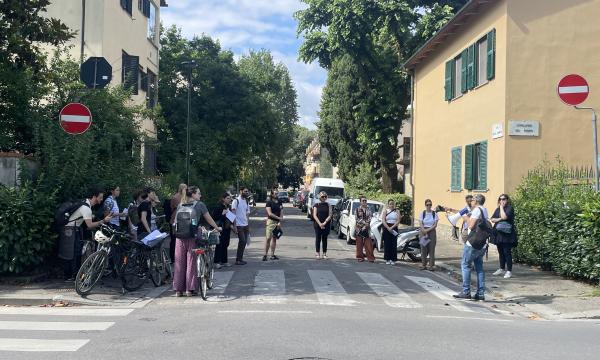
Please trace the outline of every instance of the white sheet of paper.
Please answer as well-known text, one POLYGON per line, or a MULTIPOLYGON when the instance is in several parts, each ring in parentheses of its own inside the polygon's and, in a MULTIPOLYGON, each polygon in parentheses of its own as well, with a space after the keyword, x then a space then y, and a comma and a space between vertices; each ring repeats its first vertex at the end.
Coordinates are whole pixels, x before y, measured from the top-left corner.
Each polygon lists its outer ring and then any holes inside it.
POLYGON ((427 237, 429 236, 421 236, 419 242, 420 245, 424 247, 425 247, 432 241, 427 237))
POLYGON ((394 230, 392 230, 391 233, 393 236, 398 236, 398 232, 394 230))
POLYGON ((236 214, 231 211, 228 211, 226 215, 226 218, 232 223, 234 222, 236 218, 236 214))

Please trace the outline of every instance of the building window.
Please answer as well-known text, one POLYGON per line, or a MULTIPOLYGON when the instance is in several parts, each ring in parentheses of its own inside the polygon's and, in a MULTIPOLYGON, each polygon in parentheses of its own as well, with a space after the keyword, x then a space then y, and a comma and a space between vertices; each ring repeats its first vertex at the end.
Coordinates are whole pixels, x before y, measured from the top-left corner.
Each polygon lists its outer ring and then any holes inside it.
POLYGON ((464 187, 469 190, 487 191, 487 185, 487 141, 468 145, 465 148, 465 180, 464 187))
POLYGON ((130 55, 123 51, 122 54, 122 67, 121 71, 122 75, 121 80, 124 88, 130 91, 137 96, 138 92, 139 72, 139 57, 130 55))
POLYGON ((156 106, 157 100, 157 77, 154 73, 147 69, 147 108, 152 108, 156 106))
POLYGON ((131 17, 132 13, 132 6, 133 0, 120 0, 120 4, 124 11, 125 10, 131 17))
POLYGON ((461 169, 462 157, 462 147, 456 147, 451 149, 451 191, 456 192, 461 191, 462 188, 461 183, 461 175, 462 167, 461 169))
POLYGON ((482 38, 477 44, 478 63, 477 64, 477 77, 476 81, 477 85, 482 85, 488 82, 487 77, 487 37, 482 38))
MULTIPOLYGON (((462 69, 463 67, 462 56, 458 56, 458 57, 454 59, 454 75, 455 73, 454 79, 455 79, 460 75, 462 80, 462 69)), ((463 92, 461 88, 462 81, 454 81, 453 87, 454 86, 453 92, 454 98, 459 97, 463 92)))
POLYGON ((403 159, 405 159, 407 160, 411 158, 411 138, 407 137, 404 137, 403 140, 403 159))
POLYGON ((157 10, 155 5, 148 0, 147 0, 148 2, 148 31, 147 36, 150 41, 152 41, 152 43, 156 44, 158 40, 158 27, 156 21, 156 12, 157 10))
POLYGON ((145 145, 144 143, 144 170, 145 174, 150 175, 155 175, 156 173, 156 149, 154 148, 150 145, 146 143, 145 145))

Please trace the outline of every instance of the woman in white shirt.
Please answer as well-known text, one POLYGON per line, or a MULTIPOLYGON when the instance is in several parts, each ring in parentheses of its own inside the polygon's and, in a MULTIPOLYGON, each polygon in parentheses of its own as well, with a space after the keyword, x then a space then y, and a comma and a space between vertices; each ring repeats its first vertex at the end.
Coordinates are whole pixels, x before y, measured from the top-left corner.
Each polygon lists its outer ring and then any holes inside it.
POLYGON ((436 229, 439 219, 438 215, 436 213, 432 208, 432 201, 428 198, 425 202, 426 209, 421 213, 420 220, 420 239, 422 263, 421 270, 427 270, 427 259, 429 255, 429 271, 435 271, 435 249, 437 237, 436 234, 436 229))
POLYGON ((395 205, 395 201, 391 199, 388 202, 388 208, 382 212, 382 219, 381 219, 383 226, 382 236, 384 248, 384 259, 388 265, 394 265, 397 260, 397 229, 400 222, 400 217, 395 205))

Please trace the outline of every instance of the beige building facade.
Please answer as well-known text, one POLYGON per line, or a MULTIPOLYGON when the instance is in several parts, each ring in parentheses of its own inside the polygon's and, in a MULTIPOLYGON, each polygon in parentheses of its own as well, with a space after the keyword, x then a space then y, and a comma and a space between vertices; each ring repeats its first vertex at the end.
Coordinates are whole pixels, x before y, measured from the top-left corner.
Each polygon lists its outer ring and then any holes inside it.
POLYGON ((471 0, 453 19, 407 61, 406 66, 413 75, 413 135, 411 171, 416 214, 423 209, 425 199, 430 198, 435 204, 456 208, 464 204, 464 195, 482 192, 488 200, 487 208, 495 208, 498 195, 513 192, 526 174, 544 160, 559 156, 569 165, 590 167, 593 163, 591 113, 577 110, 562 103, 557 95, 557 83, 566 74, 577 73, 588 79, 592 91, 586 105, 600 107, 600 94, 593 89, 600 86, 600 44, 597 40, 600 35, 600 0, 471 0))
MULTIPOLYGON (((112 79, 109 86, 123 85, 132 91, 132 104, 153 107, 157 104, 159 64, 159 50, 160 8, 167 6, 166 0, 52 0, 47 9, 47 16, 59 19, 77 34, 71 41, 72 46, 70 55, 75 59, 83 61, 91 57, 103 57, 112 65, 112 79)), ((141 126, 144 133, 151 138, 156 138, 156 126, 150 119, 141 119, 141 126)), ((155 151, 145 146, 143 151, 146 170, 151 170, 155 162, 155 151)))

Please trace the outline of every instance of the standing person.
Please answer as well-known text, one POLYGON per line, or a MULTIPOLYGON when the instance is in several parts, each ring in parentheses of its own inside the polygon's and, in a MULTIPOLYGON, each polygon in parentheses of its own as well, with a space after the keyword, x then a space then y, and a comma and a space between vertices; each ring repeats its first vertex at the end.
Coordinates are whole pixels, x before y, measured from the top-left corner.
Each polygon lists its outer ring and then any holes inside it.
POLYGON ((426 209, 421 213, 420 220, 420 239, 422 263, 421 270, 427 270, 428 256, 429 258, 429 271, 435 271, 435 250, 437 239, 436 228, 439 221, 439 217, 436 212, 432 208, 432 201, 428 198, 425 202, 426 209))
POLYGON ((478 194, 473 199, 474 204, 469 221, 469 233, 464 246, 461 264, 463 288, 462 292, 453 296, 459 299, 471 299, 471 262, 474 264, 477 275, 477 291, 473 298, 475 300, 479 300, 484 301, 485 285, 485 274, 483 268, 483 258, 487 249, 487 244, 481 240, 487 238, 485 232, 479 226, 489 218, 487 211, 483 206, 485 203, 485 196, 478 194))
POLYGON ((152 202, 150 193, 154 191, 154 190, 150 188, 146 188, 140 193, 141 201, 137 207, 139 222, 137 226, 137 240, 140 241, 151 232, 152 210, 152 202))
POLYGON ((111 215, 105 216, 102 220, 94 222, 92 220, 93 216, 92 207, 102 203, 105 192, 93 186, 88 189, 86 201, 74 211, 69 218, 67 224, 62 231, 65 235, 61 234, 61 240, 59 246, 59 258, 65 260, 64 265, 64 278, 68 281, 72 281, 77 273, 81 264, 81 259, 82 245, 81 241, 83 237, 81 226, 85 222, 87 229, 94 229, 105 223, 109 223, 112 219, 111 215), (67 232, 72 236, 66 236, 67 232))
POLYGON ((128 224, 129 232, 133 240, 137 240, 137 230, 140 222, 138 209, 140 204, 147 198, 147 194, 140 190, 135 192, 132 197, 133 201, 128 205, 127 212, 127 220, 128 224))
POLYGON ((103 205, 105 217, 110 215, 111 219, 108 225, 116 229, 120 229, 120 216, 126 215, 126 213, 120 211, 118 204, 117 199, 120 195, 120 186, 110 187, 108 191, 109 195, 104 201, 104 205, 103 205))
POLYGON ((394 265, 397 260, 397 229, 400 223, 400 217, 396 208, 394 199, 390 199, 388 202, 388 208, 383 211, 381 220, 384 227, 383 230, 382 237, 384 244, 384 259, 388 265, 394 265))
MULTIPOLYGON (((175 260, 174 264, 173 285, 177 297, 182 296, 185 290, 186 296, 192 296, 196 294, 198 285, 196 263, 196 255, 193 251, 196 245, 196 236, 189 238, 176 238, 175 260)), ((201 200, 201 193, 198 187, 192 186, 186 190, 186 196, 182 198, 178 211, 183 207, 193 206, 196 213, 196 224, 200 224, 200 221, 203 220, 214 228, 220 231, 223 230, 215 222, 211 216, 205 204, 201 200)))
POLYGON ((173 262, 175 251, 175 242, 176 236, 175 238, 173 223, 174 225, 176 212, 178 207, 181 202, 181 200, 186 194, 187 188, 186 184, 181 183, 178 188, 177 193, 172 197, 170 201, 171 215, 169 221, 171 232, 170 231, 171 242, 169 247, 170 256, 173 262))
POLYGON ((229 220, 226 215, 230 211, 230 207, 232 200, 232 198, 230 194, 226 192, 222 196, 212 213, 212 216, 215 221, 222 229, 219 243, 216 247, 214 261, 217 269, 231 266, 228 262, 227 253, 230 242, 232 224, 229 220))
POLYGON ((278 236, 274 232, 277 228, 281 228, 281 223, 283 219, 283 203, 277 198, 277 189, 272 189, 266 204, 267 217, 266 226, 266 238, 264 254, 262 260, 267 262, 267 258, 270 247, 271 251, 271 260, 278 260, 278 258, 275 254, 276 245, 278 236))
POLYGON ((498 276, 504 274, 504 278, 508 279, 512 277, 512 268, 513 264, 512 257, 512 250, 517 244, 517 236, 514 224, 514 211, 512 207, 511 200, 507 194, 501 194, 498 200, 498 207, 493 214, 490 220, 496 231, 495 240, 499 255, 500 268, 493 273, 494 276, 498 276))
POLYGON ((316 253, 315 255, 316 259, 327 259, 327 238, 330 231, 330 223, 332 216, 332 209, 330 205, 327 201, 328 196, 326 192, 322 191, 319 194, 320 201, 315 203, 310 211, 314 222, 314 228, 316 237, 315 242, 316 253), (323 254, 321 258, 321 245, 322 243, 323 254))
POLYGON ((235 199, 233 201, 231 210, 236 214, 234 232, 237 233, 239 241, 238 242, 235 265, 246 265, 247 263, 243 258, 244 253, 250 233, 249 232, 249 219, 250 209, 248 203, 249 190, 245 187, 241 187, 239 191, 239 196, 235 199))
POLYGON ((363 246, 366 253, 366 257, 369 262, 374 263, 375 259, 373 249, 373 243, 369 235, 370 222, 373 214, 371 210, 368 206, 367 199, 364 195, 359 196, 360 205, 355 212, 356 224, 355 228, 356 244, 356 257, 359 262, 363 262, 365 258, 365 254, 363 251, 363 246))

